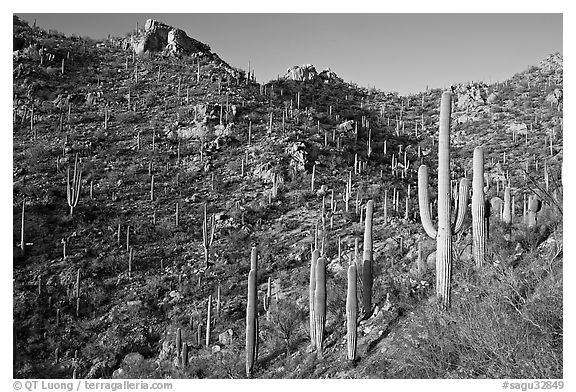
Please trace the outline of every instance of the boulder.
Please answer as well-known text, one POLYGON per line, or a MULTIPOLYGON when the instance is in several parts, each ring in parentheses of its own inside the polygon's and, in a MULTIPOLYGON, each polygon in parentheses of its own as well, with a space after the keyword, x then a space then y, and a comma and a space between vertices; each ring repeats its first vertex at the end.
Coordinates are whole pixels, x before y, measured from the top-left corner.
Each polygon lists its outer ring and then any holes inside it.
POLYGON ((228 329, 228 330, 218 335, 218 343, 222 345, 229 345, 231 344, 233 340, 234 334, 232 329, 228 329))

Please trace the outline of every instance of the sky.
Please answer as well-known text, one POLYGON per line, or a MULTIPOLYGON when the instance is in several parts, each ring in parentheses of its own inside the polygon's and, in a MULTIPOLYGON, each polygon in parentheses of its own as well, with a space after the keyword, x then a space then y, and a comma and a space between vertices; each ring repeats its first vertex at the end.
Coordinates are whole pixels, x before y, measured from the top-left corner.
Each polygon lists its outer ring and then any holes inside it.
POLYGON ((278 14, 174 13, 170 14, 144 13, 73 14, 57 13, 47 14, 15 13, 31 24, 36 20, 37 25, 45 29, 55 29, 67 35, 73 34, 95 38, 124 35, 138 26, 143 27, 148 18, 156 19, 183 30, 190 36, 209 45, 221 58, 233 66, 247 70, 249 61, 259 82, 266 82, 284 74, 291 65, 313 64, 318 71, 329 67, 346 81, 351 81, 365 87, 372 86, 385 91, 395 91, 401 94, 416 93, 430 87, 447 87, 453 83, 481 80, 492 82, 506 79, 532 65, 536 65, 550 54, 556 52, 563 53, 563 15, 559 13, 482 13, 437 14, 400 13, 278 14))

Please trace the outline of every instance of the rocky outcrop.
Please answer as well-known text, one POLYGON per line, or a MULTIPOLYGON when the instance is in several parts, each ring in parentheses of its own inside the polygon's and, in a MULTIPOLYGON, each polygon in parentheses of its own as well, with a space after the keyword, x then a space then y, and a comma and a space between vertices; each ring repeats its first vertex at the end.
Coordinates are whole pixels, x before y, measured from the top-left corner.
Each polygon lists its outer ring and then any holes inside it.
POLYGON ((184 31, 173 27, 152 19, 148 19, 145 25, 144 32, 137 36, 132 36, 132 46, 135 52, 140 55, 149 52, 163 52, 170 55, 191 55, 195 54, 202 55, 210 55, 211 51, 209 46, 188 36, 184 31))
POLYGON ((288 68, 283 78, 286 80, 301 81, 301 82, 310 81, 321 81, 325 83, 336 81, 343 81, 329 68, 328 68, 318 73, 313 65, 309 64, 299 66, 297 65, 288 68))
POLYGON ((336 73, 334 72, 329 68, 327 68, 319 73, 318 77, 326 83, 334 81, 342 81, 342 79, 338 77, 336 73))
POLYGON ((311 81, 315 80, 318 74, 314 66, 310 64, 299 66, 296 65, 288 68, 284 76, 284 79, 298 81, 311 81))
POLYGON ((551 71, 562 70, 563 68, 563 57, 560 53, 556 52, 556 53, 550 55, 545 59, 540 62, 539 67, 540 68, 547 71, 551 71))

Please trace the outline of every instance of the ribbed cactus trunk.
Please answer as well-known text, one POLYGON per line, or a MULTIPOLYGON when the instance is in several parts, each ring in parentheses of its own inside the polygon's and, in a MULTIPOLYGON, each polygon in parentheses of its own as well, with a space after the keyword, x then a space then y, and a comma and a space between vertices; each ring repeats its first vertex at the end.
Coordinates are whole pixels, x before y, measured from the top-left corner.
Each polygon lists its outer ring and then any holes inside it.
POLYGON ((326 282, 325 259, 321 257, 316 261, 316 279, 314 312, 316 347, 319 358, 322 358, 324 331, 326 318, 326 282))
POLYGON ((503 220, 505 224, 511 224, 512 222, 512 210, 511 205, 512 207, 511 198, 511 191, 509 186, 505 188, 504 193, 504 203, 503 216, 503 220))
POLYGON ((312 253, 311 263, 310 270, 309 293, 309 312, 310 334, 311 342, 313 347, 317 346, 316 345, 316 340, 315 321, 314 314, 315 298, 316 276, 316 267, 317 261, 319 257, 319 250, 315 249, 312 253))
POLYGON ((449 165, 450 157, 450 126, 451 104, 451 93, 444 92, 441 99, 439 136, 438 147, 438 223, 436 263, 436 292, 444 307, 448 307, 450 300, 450 288, 452 247, 450 213, 450 169, 449 165))
POLYGON ((357 306, 357 295, 356 297, 357 289, 357 274, 355 265, 353 264, 348 267, 348 287, 346 303, 347 331, 347 346, 348 360, 353 361, 356 359, 357 333, 357 315, 358 311, 357 306))
POLYGON ((484 156, 482 147, 476 147, 474 151, 473 160, 473 181, 472 204, 472 215, 473 255, 475 262, 477 268, 481 268, 485 259, 486 237, 485 212, 484 179, 484 156))
POLYGON ((248 291, 246 317, 246 374, 248 378, 250 378, 257 358, 257 310, 256 306, 257 302, 256 283, 256 270, 252 269, 249 273, 248 280, 248 291))
POLYGON ((366 318, 370 317, 371 313, 372 303, 371 303, 373 279, 372 272, 373 251, 372 230, 373 208, 373 201, 371 200, 367 202, 366 209, 366 213, 364 237, 362 274, 363 296, 363 305, 364 317, 366 318))

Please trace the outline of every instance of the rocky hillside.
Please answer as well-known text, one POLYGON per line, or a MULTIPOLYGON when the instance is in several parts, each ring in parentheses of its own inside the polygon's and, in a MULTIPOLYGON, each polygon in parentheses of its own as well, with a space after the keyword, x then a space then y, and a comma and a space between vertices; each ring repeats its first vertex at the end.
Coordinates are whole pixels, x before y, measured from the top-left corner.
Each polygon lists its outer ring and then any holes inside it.
POLYGON ((138 36, 94 41, 45 32, 14 18, 13 168, 14 378, 244 378, 247 291, 252 246, 257 248, 258 353, 251 377, 261 378, 563 378, 562 261, 562 56, 555 55, 505 81, 490 85, 478 82, 452 86, 451 179, 471 178, 474 147, 484 147, 485 190, 489 208, 489 230, 484 267, 476 269, 472 253, 472 217, 467 213, 460 233, 453 238, 452 307, 443 311, 435 302, 435 243, 423 232, 418 206, 418 165, 429 166, 431 200, 435 200, 440 91, 435 89, 406 97, 345 83, 332 73, 290 68, 287 77, 259 85, 248 72, 231 68, 204 44, 153 21, 138 36), (372 287, 369 309, 365 305, 366 292, 359 272, 357 347, 354 361, 347 360, 346 319, 347 273, 350 263, 361 266, 367 200, 374 201, 372 287), (309 296, 310 264, 314 247, 326 262, 326 312, 322 352, 310 345, 309 296), (509 186, 513 206, 512 223, 503 222, 504 187, 509 186))

